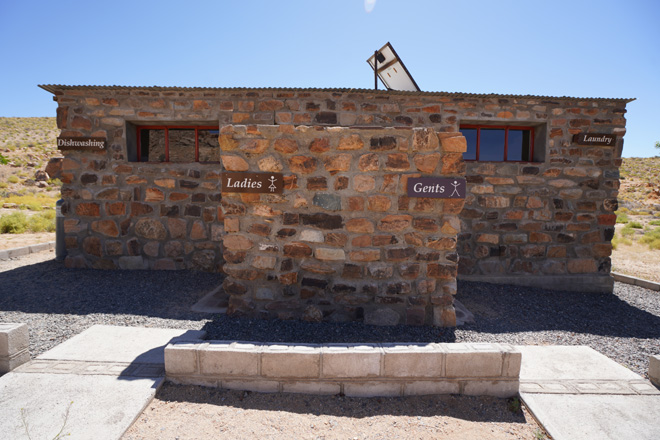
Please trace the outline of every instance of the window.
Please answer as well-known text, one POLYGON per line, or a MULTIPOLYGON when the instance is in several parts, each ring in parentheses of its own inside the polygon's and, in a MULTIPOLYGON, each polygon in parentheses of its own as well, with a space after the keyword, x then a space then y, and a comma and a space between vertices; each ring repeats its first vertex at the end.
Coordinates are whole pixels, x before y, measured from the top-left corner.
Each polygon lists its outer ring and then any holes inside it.
POLYGON ((137 126, 137 151, 136 160, 140 162, 219 162, 220 158, 218 140, 219 131, 216 127, 194 126, 137 126))
POLYGON ((464 154, 464 159, 468 161, 513 161, 528 162, 533 160, 534 156, 534 128, 530 127, 500 126, 476 125, 461 125, 460 130, 466 139, 467 143, 467 150, 464 154))

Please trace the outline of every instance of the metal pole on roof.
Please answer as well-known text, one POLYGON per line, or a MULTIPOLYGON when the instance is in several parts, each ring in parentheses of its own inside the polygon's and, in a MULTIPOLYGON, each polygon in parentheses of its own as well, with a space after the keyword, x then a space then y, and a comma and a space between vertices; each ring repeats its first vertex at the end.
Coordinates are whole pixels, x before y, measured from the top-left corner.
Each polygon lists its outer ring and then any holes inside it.
POLYGON ((378 90, 378 51, 375 51, 374 54, 374 64, 375 62, 374 72, 375 90, 378 90))

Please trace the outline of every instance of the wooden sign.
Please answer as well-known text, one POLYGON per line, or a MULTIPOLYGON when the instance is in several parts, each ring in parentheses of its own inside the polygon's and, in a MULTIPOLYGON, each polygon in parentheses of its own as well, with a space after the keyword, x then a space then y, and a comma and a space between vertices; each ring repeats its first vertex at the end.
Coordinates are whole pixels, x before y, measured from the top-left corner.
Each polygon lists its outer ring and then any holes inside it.
POLYGON ((409 197, 436 198, 466 198, 466 180, 461 178, 420 177, 418 178, 409 178, 407 185, 407 193, 409 197))
POLYGON ((226 172, 221 175, 222 192, 249 193, 257 193, 280 194, 283 192, 284 186, 283 174, 279 173, 258 173, 236 172, 226 172))
POLYGON ((107 149, 107 142, 106 138, 96 137, 57 137, 57 148, 62 151, 69 150, 101 151, 107 149))
POLYGON ((590 133, 581 133, 575 135, 573 141, 579 145, 607 146, 614 146, 617 140, 617 136, 612 134, 590 133))

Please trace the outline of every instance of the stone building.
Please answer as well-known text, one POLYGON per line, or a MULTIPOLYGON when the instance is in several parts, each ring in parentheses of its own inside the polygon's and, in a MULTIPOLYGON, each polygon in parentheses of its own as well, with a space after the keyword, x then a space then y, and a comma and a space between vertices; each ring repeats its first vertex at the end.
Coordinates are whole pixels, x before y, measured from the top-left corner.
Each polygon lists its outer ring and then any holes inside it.
POLYGON ((452 325, 456 275, 461 279, 584 291, 611 291, 610 260, 625 125, 626 99, 583 98, 341 89, 253 89, 42 85, 58 102, 57 121, 63 139, 104 139, 104 148, 67 149, 59 162, 67 252, 66 266, 111 269, 195 269, 225 272, 230 312, 299 317, 305 311, 328 318, 331 314, 395 323, 452 325), (468 180, 465 199, 414 198, 405 192, 407 179, 426 175, 468 180), (285 182, 282 194, 231 192, 221 186, 221 176, 227 172, 281 173, 285 182))

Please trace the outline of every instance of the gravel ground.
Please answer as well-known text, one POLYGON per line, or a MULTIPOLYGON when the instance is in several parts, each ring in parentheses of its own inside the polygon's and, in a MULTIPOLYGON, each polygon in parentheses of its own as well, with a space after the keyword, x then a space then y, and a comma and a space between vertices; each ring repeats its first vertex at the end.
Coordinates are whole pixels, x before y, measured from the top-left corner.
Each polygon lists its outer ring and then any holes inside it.
POLYGON ((477 322, 454 329, 409 326, 387 327, 366 326, 360 323, 310 323, 299 321, 268 321, 195 313, 189 307, 221 283, 222 275, 196 272, 144 272, 67 269, 53 258, 53 252, 44 252, 12 260, 0 261, 0 322, 26 322, 30 328, 30 351, 34 357, 95 324, 194 329, 206 329, 209 339, 314 343, 347 342, 495 342, 529 345, 587 345, 645 377, 648 369, 648 355, 660 353, 660 293, 621 283, 615 283, 615 295, 585 294, 460 281, 458 298, 475 316, 477 322))

